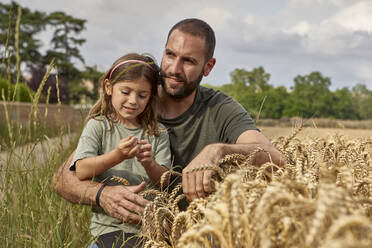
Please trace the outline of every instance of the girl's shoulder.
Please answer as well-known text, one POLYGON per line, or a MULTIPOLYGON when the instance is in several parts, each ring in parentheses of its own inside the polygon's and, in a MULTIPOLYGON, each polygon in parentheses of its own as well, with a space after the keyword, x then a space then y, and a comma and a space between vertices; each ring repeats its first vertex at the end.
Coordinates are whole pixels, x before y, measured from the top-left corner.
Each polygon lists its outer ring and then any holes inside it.
POLYGON ((162 123, 158 122, 158 128, 159 136, 168 136, 168 131, 167 129, 162 123))
POLYGON ((105 129, 109 128, 110 124, 109 125, 109 120, 104 116, 97 116, 92 118, 87 121, 86 126, 87 128, 100 129, 105 129))

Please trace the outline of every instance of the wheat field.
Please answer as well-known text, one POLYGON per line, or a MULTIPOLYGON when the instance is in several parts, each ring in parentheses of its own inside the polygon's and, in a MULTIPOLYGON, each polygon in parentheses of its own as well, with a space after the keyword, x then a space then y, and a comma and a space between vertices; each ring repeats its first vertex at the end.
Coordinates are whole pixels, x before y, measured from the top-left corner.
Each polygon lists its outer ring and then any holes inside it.
MULTIPOLYGON (((155 200, 146 208, 143 220, 143 237, 145 241, 145 247, 252 247, 356 247, 372 247, 372 176, 371 172, 372 160, 372 138, 369 134, 359 137, 352 133, 332 132, 328 130, 321 135, 319 130, 307 130, 298 127, 288 129, 291 133, 282 135, 273 129, 272 143, 285 154, 287 165, 280 169, 274 163, 267 163, 258 168, 251 164, 256 152, 266 152, 260 149, 249 156, 238 154, 228 155, 217 164, 205 166, 205 169, 214 169, 222 180, 215 181, 216 192, 205 199, 199 199, 192 202, 185 212, 178 210, 177 202, 184 196, 176 196, 176 190, 170 193, 162 192, 148 192, 155 195, 155 200), (310 131, 319 135, 309 134, 310 131)), ((263 133, 271 131, 263 127, 263 133)))

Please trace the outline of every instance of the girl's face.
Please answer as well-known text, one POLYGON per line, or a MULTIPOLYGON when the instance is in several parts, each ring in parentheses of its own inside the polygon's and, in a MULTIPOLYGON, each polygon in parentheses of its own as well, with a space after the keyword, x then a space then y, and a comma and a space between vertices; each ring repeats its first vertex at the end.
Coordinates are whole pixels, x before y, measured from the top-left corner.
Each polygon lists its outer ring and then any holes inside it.
POLYGON ((146 78, 142 77, 136 80, 124 81, 120 81, 111 86, 107 80, 105 84, 106 93, 111 96, 111 101, 114 108, 118 117, 120 122, 129 128, 135 128, 139 126, 138 115, 142 113, 146 107, 150 99, 151 95, 151 84, 146 78))

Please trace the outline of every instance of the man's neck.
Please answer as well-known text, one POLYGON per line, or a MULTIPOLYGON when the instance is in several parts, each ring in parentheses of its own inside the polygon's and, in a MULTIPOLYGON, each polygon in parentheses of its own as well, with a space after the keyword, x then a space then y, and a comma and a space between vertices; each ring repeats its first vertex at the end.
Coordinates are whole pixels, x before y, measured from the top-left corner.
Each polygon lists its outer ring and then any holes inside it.
POLYGON ((195 99, 196 94, 196 90, 191 94, 185 98, 180 99, 169 96, 162 91, 162 88, 159 93, 159 103, 158 107, 159 115, 164 119, 172 119, 176 118, 187 111, 192 105, 195 99))

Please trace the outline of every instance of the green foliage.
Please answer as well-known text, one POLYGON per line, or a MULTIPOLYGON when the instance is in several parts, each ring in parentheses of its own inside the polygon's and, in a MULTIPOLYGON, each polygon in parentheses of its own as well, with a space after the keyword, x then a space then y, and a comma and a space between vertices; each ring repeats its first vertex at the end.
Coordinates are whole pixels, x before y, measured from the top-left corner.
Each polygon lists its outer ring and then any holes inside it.
POLYGON ((338 89, 334 92, 334 103, 332 104, 333 108, 333 116, 337 119, 360 119, 360 116, 356 108, 353 107, 353 98, 352 94, 349 90, 349 89, 345 87, 346 88, 338 89))
POLYGON ((265 101, 263 104, 262 113, 260 114, 260 118, 268 118, 279 119, 286 115, 284 115, 285 108, 288 106, 288 99, 290 95, 291 94, 287 92, 287 90, 284 86, 280 86, 276 88, 273 87, 266 91, 260 94, 266 96, 265 101))
POLYGON ((44 64, 48 64, 51 59, 54 58, 60 75, 68 79, 76 79, 80 77, 80 72, 74 65, 73 60, 76 59, 84 63, 84 59, 81 55, 78 47, 84 44, 86 40, 77 38, 75 37, 78 35, 85 29, 85 24, 86 20, 75 18, 60 11, 56 12, 53 12, 46 17, 46 21, 49 27, 55 30, 51 41, 52 49, 47 50, 45 57, 43 58, 44 64))
POLYGON ((361 84, 356 85, 351 91, 348 88, 338 89, 333 92, 328 88, 331 86, 331 79, 323 76, 320 72, 312 72, 307 75, 299 75, 294 78, 294 85, 289 92, 284 86, 275 87, 269 84, 270 74, 265 72, 262 66, 251 71, 247 71, 243 69, 236 69, 231 74, 231 83, 213 88, 223 91, 235 99, 254 117, 267 118, 278 119, 284 117, 288 117, 299 116, 305 118, 311 118, 318 117, 342 119, 372 119, 372 91, 369 91, 365 85, 361 84), (263 104, 261 111, 259 113, 261 104, 263 104))
MULTIPOLYGON (((58 166, 62 163, 75 147, 76 143, 69 146, 55 145, 53 148, 39 142, 32 146, 19 147, 8 151, 5 163, 0 164, 1 173, 0 182, 0 225, 4 227, 0 229, 0 242, 3 247, 86 247, 89 242, 91 236, 89 232, 89 224, 91 213, 89 206, 84 206, 77 204, 71 204, 56 194, 52 186, 52 177, 58 166)), ((63 138, 61 133, 57 140, 63 138)))
MULTIPOLYGON (((42 56, 40 52, 41 43, 39 39, 36 38, 36 35, 45 29, 46 22, 45 21, 46 14, 44 12, 36 11, 31 11, 30 9, 22 7, 22 20, 20 24, 19 33, 19 51, 22 61, 27 65, 40 65, 42 60, 42 56)), ((17 17, 17 9, 20 4, 13 2, 10 4, 6 4, 0 3, 0 50, 8 52, 0 54, 1 61, 5 61, 10 55, 11 67, 11 71, 14 72, 15 68, 14 64, 15 60, 16 45, 15 44, 15 28, 17 17)))
POLYGON ((10 84, 7 79, 1 78, 0 79, 0 99, 3 100, 2 97, 1 93, 4 89, 5 100, 13 100, 13 95, 14 97, 15 96, 14 100, 20 102, 31 102, 31 98, 34 94, 35 93, 31 90, 29 88, 26 84, 22 83, 16 84, 18 85, 12 84, 10 84), (16 91, 15 95, 14 95, 15 89, 16 91))
POLYGON ((236 69, 232 72, 230 73, 231 79, 233 85, 243 85, 247 86, 252 90, 255 92, 262 92, 268 90, 271 86, 267 83, 270 79, 271 75, 270 74, 265 72, 264 68, 260 66, 261 67, 255 68, 251 71, 247 71, 243 69, 236 69))
MULTIPOLYGON (((72 86, 73 93, 77 90, 81 93, 70 81, 76 81, 81 79, 81 71, 74 65, 78 61, 84 63, 84 60, 80 53, 79 48, 85 43, 85 39, 78 38, 78 36, 85 28, 85 24, 86 20, 75 18, 60 11, 54 12, 48 14, 38 11, 32 11, 27 8, 21 7, 21 12, 16 11, 20 5, 14 1, 9 4, 0 3, 0 50, 6 51, 0 55, 1 62, 0 71, 3 77, 8 77, 9 81, 15 82, 19 71, 18 65, 23 63, 32 73, 32 77, 40 78, 40 72, 45 71, 48 64, 54 59, 57 68, 59 73, 61 93, 61 98, 64 103, 69 103, 75 96, 74 94, 70 95, 70 91, 67 87, 72 86), (40 51, 42 44, 40 40, 36 38, 40 32, 47 29, 53 31, 53 36, 50 42, 52 46, 44 55, 40 51), (16 29, 19 25, 19 31, 16 29)), ((53 92, 52 103, 56 98, 56 85, 51 85, 53 80, 49 79, 49 85, 43 92, 43 98, 47 98, 46 93, 51 86, 53 92)), ((34 79, 29 86, 37 89, 41 82, 34 79)))
POLYGON ((361 119, 372 119, 372 89, 370 92, 364 84, 357 84, 357 85, 353 87, 351 93, 353 106, 356 110, 361 119))
POLYGON ((329 88, 331 84, 330 78, 321 76, 323 75, 319 72, 313 72, 308 75, 303 76, 299 75, 293 80, 295 84, 292 90, 289 100, 289 104, 284 113, 287 116, 299 116, 307 118, 314 117, 327 117, 332 116, 333 112, 332 111, 333 96, 329 88))

